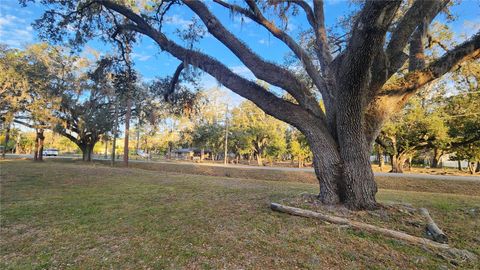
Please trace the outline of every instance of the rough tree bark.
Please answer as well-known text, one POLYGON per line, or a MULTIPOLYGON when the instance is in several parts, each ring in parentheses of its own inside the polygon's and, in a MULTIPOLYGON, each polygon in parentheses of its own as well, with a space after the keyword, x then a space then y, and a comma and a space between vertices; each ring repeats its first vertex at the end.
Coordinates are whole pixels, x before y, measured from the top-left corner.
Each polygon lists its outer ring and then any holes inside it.
POLYGON ((82 160, 85 161, 90 162, 92 159, 93 150, 96 143, 96 142, 92 143, 82 143, 78 144, 78 147, 81 149, 82 153, 82 160))
POLYGON ((39 142, 38 155, 38 159, 39 161, 43 161, 43 156, 44 142, 44 138, 45 140, 43 129, 42 130, 39 136, 39 142))
POLYGON ((397 155, 393 155, 392 158, 392 167, 391 172, 394 173, 402 173, 404 172, 405 162, 407 161, 407 157, 405 155, 401 154, 397 155))
POLYGON ((34 150, 34 161, 43 161, 43 154, 44 136, 44 129, 42 128, 37 128, 36 130, 36 134, 34 150))
MULTIPOLYGON (((128 7, 109 0, 95 0, 95 4, 104 6, 99 10, 108 10, 104 16, 120 15, 127 19, 128 23, 112 25, 119 31, 132 31, 148 36, 164 50, 180 60, 200 69, 214 77, 223 85, 245 98, 250 100, 267 113, 298 128, 306 136, 313 153, 315 170, 320 184, 320 200, 325 203, 343 203, 353 209, 368 209, 376 207, 375 194, 377 190, 369 160, 370 150, 384 122, 400 110, 417 90, 455 68, 459 63, 480 57, 480 33, 426 65, 423 53, 425 29, 449 0, 429 1, 415 0, 408 10, 392 28, 392 24, 402 1, 366 1, 356 18, 345 49, 334 58, 328 48, 322 0, 314 0, 313 7, 305 1, 290 1, 294 5, 298 5, 305 13, 315 35, 315 52, 320 64, 317 69, 311 56, 285 31, 263 15, 263 11, 254 0, 246 0, 246 6, 239 6, 219 0, 213 0, 223 7, 247 17, 268 31, 287 46, 300 61, 314 86, 313 92, 289 70, 263 59, 226 28, 201 0, 182 0, 183 4, 196 14, 205 25, 209 33, 236 55, 255 77, 288 92, 296 102, 290 102, 276 96, 254 81, 246 79, 233 72, 221 62, 201 52, 183 47, 171 40, 161 32, 152 14, 138 14, 128 7), (392 77, 409 60, 409 72, 404 76, 392 77), (318 93, 322 95, 326 113, 321 109, 315 97, 318 93), (410 41, 409 56, 403 52, 410 41), (388 42, 385 36, 391 31, 388 42)), ((81 7, 83 12, 94 5, 81 7)))

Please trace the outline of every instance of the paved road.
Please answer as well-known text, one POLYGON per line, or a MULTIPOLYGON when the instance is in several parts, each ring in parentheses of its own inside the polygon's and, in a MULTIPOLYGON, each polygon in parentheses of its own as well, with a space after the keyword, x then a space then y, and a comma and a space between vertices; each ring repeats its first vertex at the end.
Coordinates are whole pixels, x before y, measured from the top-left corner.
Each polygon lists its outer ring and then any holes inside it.
MULTIPOLYGON (((210 163, 192 163, 188 162, 168 161, 160 161, 138 160, 130 160, 130 162, 154 163, 171 164, 171 163, 178 164, 205 166, 216 167, 240 168, 249 169, 266 170, 270 170, 300 172, 314 172, 313 168, 302 168, 280 167, 271 167, 263 166, 265 167, 243 165, 210 163)), ((444 180, 448 180, 455 181, 455 180, 480 182, 480 176, 463 176, 441 175, 417 174, 411 173, 407 173, 403 174, 399 173, 390 173, 374 172, 375 176, 390 177, 403 177, 407 176, 410 178, 423 179, 444 180)), ((47 157, 43 157, 46 159, 56 159, 81 158, 81 156, 67 156, 47 157)), ((7 154, 7 158, 32 158, 32 155, 25 155, 7 154)), ((99 158, 95 160, 105 160, 103 159, 99 158)))

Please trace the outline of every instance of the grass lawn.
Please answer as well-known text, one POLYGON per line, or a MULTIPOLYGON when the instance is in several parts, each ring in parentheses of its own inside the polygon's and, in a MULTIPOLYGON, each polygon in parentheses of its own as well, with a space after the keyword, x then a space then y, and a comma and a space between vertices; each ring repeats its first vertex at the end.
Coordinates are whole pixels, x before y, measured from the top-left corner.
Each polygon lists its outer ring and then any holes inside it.
MULTIPOLYGON (((273 212, 267 207, 270 202, 298 196, 302 192, 317 193, 318 186, 313 184, 194 175, 136 169, 114 168, 79 163, 53 162, 1 161, 1 190, 0 269, 7 269, 95 269, 99 268, 120 269, 220 269, 357 269, 361 268, 380 269, 437 269, 442 266, 453 267, 448 262, 431 252, 377 235, 359 232, 314 220, 273 212)), ((480 256, 480 194, 469 195, 380 189, 378 196, 379 201, 409 202, 418 207, 427 207, 450 238, 452 246, 469 250, 480 256)), ((467 269, 478 268, 474 263, 465 263, 458 267, 467 269)))

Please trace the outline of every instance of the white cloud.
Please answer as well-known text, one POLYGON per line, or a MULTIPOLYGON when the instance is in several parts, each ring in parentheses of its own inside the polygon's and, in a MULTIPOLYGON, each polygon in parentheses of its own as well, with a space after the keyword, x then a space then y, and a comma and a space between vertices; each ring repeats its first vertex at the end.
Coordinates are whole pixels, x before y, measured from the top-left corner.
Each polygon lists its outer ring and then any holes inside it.
POLYGON ((465 20, 463 24, 463 30, 466 36, 471 36, 478 32, 480 29, 480 20, 469 21, 465 20))
MULTIPOLYGON (((1 9, 2 13, 19 14, 30 15, 34 13, 26 8, 17 7, 18 3, 14 3, 17 1, 13 1, 9 3, 2 3, 1 9)), ((37 5, 37 3, 33 4, 36 5, 37 5)))
POLYGON ((144 54, 138 53, 132 53, 132 58, 139 61, 146 61, 150 59, 153 56, 144 54))
POLYGON ((8 15, 0 15, 0 27, 5 27, 12 26, 16 24, 24 24, 25 22, 25 20, 12 15, 6 14, 8 15))
POLYGON ((193 23, 191 20, 187 20, 183 18, 176 14, 172 16, 166 16, 164 21, 166 25, 174 26, 178 28, 186 29, 189 25, 193 23))
POLYGON ((23 45, 32 41, 34 37, 33 32, 33 28, 27 24, 25 20, 20 18, 13 15, 6 15, 0 14, 0 40, 1 42, 13 47, 19 47, 23 45))

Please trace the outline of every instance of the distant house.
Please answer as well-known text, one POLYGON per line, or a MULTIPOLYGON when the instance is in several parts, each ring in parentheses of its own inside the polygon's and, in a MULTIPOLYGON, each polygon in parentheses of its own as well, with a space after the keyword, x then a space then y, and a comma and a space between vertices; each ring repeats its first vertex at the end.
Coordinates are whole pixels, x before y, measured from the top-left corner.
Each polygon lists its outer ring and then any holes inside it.
POLYGON ((203 159, 210 159, 211 157, 211 151, 206 149, 202 150, 202 149, 194 148, 182 148, 180 149, 176 149, 172 151, 172 158, 174 159, 185 160, 202 159, 202 152, 203 150, 203 159))

